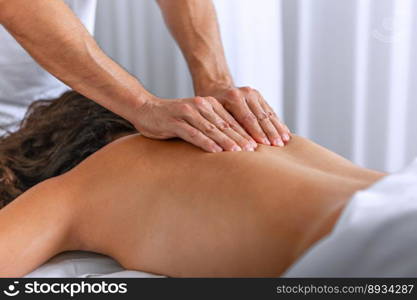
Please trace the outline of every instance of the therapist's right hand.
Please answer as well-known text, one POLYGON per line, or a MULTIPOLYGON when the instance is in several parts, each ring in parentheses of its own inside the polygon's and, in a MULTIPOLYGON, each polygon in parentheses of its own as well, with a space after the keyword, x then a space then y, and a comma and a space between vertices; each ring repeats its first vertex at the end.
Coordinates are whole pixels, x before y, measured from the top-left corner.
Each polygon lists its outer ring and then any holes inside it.
POLYGON ((178 137, 208 152, 237 151, 253 151, 258 145, 232 116, 224 108, 214 97, 198 97, 179 99, 164 99, 155 97, 141 105, 135 112, 134 116, 131 121, 138 131, 144 136, 155 139, 165 139, 178 137))

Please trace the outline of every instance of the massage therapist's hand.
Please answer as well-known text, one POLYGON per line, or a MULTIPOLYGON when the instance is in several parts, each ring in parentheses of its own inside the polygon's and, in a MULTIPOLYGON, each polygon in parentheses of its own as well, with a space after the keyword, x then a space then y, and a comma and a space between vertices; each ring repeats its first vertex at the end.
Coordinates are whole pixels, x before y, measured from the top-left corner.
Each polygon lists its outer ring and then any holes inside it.
POLYGON ((137 130, 146 137, 157 139, 166 139, 176 137, 181 138, 208 152, 235 151, 253 151, 257 144, 215 98, 211 97, 199 97, 179 99, 165 99, 154 97, 147 101, 139 107, 135 113, 135 120, 133 123, 137 130))
POLYGON ((284 143, 289 141, 291 135, 290 131, 286 125, 282 123, 276 114, 258 91, 249 87, 241 87, 239 88, 235 88, 221 89, 217 91, 211 91, 210 95, 216 98, 234 117, 255 140, 259 143, 267 145, 284 146, 284 143))

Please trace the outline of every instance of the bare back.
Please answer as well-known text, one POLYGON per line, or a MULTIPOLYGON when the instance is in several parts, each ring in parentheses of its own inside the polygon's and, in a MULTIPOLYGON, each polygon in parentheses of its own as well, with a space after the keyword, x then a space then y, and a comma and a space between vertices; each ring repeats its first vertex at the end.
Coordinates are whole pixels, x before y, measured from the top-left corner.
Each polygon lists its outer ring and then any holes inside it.
POLYGON ((261 146, 254 152, 209 154, 179 140, 157 141, 135 135, 122 138, 102 149, 65 175, 78 194, 80 210, 76 229, 85 250, 100 252, 114 257, 127 268, 141 270, 173 276, 278 276, 307 248, 316 240, 329 232, 343 207, 353 193, 368 186, 384 175, 357 167, 339 156, 303 138, 296 137, 284 148, 261 146))

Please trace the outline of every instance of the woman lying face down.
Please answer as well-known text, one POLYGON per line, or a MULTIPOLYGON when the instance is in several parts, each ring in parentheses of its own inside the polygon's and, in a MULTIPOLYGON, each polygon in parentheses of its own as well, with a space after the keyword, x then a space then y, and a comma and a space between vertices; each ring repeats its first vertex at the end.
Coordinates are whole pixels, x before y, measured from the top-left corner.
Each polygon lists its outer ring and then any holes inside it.
POLYGON ((1 193, 0 229, 0 276, 23 276, 60 252, 71 250, 83 250, 96 252, 111 256, 126 268, 177 277, 201 276, 206 277, 252 277, 279 276, 306 250, 315 242, 330 232, 347 202, 356 191, 366 188, 385 175, 378 172, 361 168, 309 140, 296 136, 283 148, 259 145, 255 152, 234 152, 208 153, 180 140, 158 141, 145 138, 136 133, 132 125, 93 102, 74 92, 70 92, 55 100, 34 102, 19 130, 2 138, 0 142, 1 193))

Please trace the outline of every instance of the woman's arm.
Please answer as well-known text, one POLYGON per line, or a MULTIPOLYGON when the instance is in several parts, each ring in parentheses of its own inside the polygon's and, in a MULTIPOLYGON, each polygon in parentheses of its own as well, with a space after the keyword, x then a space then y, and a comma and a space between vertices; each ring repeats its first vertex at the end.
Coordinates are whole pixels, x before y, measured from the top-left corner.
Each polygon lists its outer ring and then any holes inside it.
POLYGON ((71 242, 72 238, 69 235, 70 226, 72 217, 71 198, 65 183, 58 177, 47 180, 33 187, 21 195, 6 207, 0 210, 0 277, 18 277, 23 276, 31 271, 53 256, 63 251, 75 249, 75 244, 71 242))

